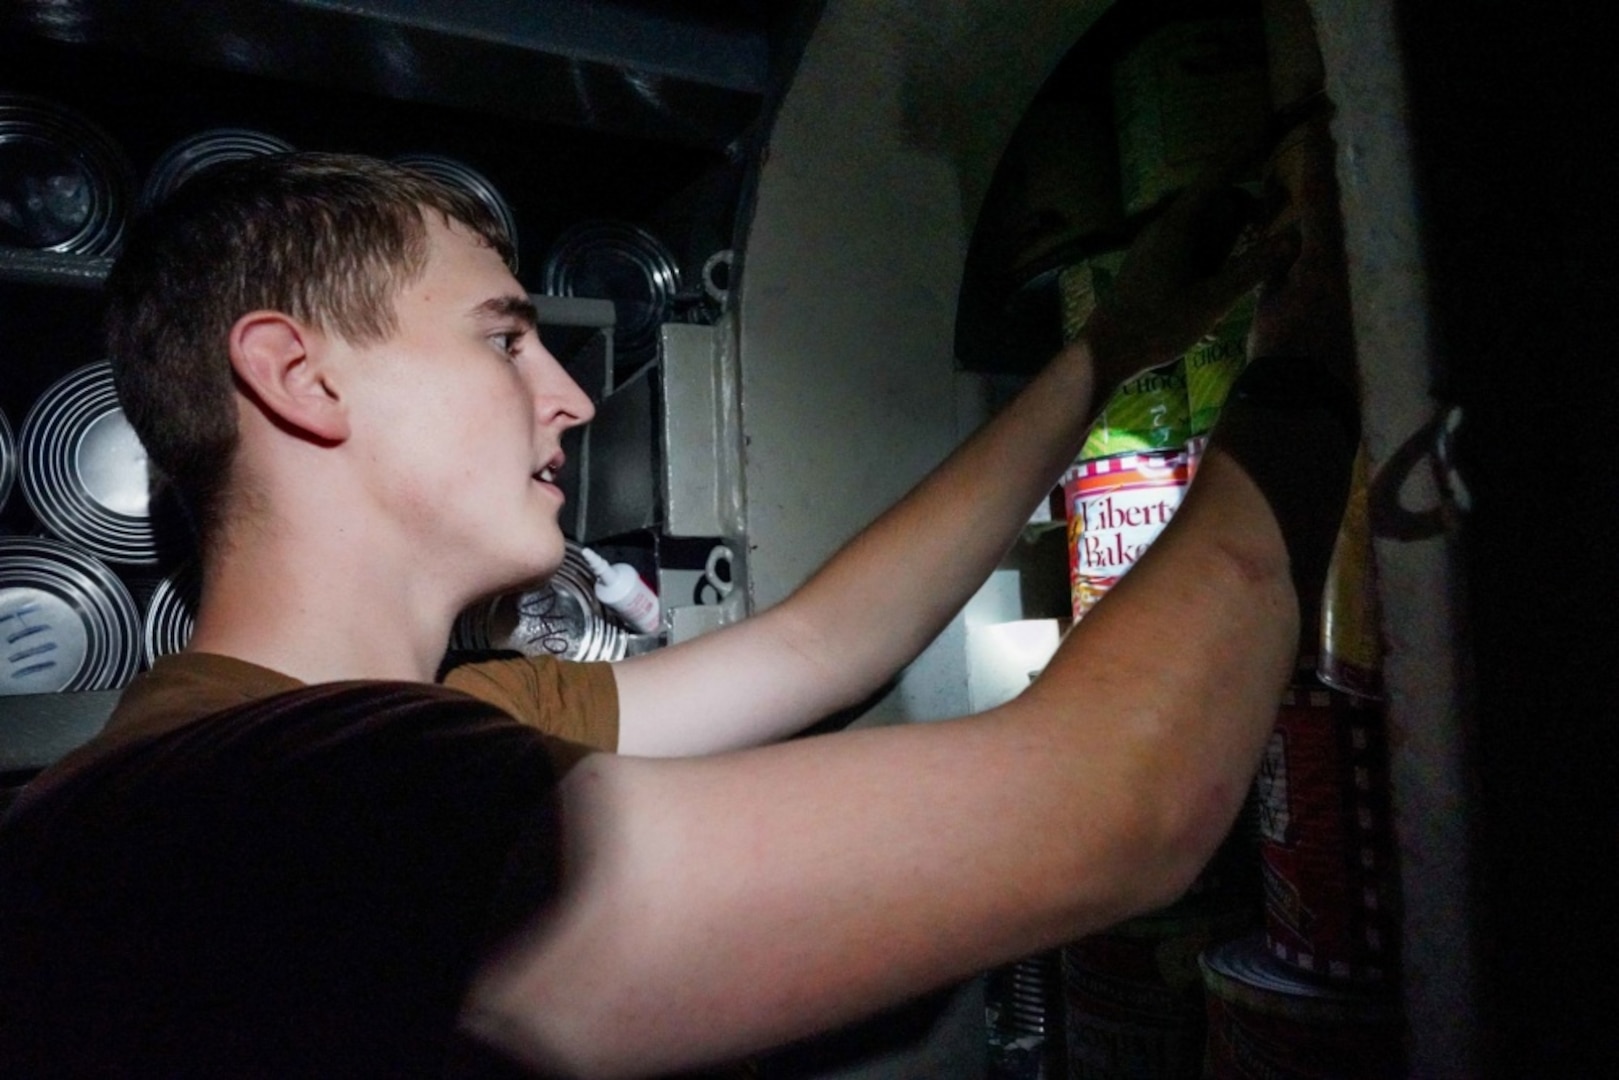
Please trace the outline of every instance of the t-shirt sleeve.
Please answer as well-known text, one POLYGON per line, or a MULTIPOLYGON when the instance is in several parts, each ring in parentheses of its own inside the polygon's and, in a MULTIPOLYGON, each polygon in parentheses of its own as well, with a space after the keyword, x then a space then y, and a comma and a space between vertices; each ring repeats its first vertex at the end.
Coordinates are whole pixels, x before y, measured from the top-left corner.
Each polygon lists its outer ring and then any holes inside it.
POLYGON ((590 749, 615 752, 619 742, 619 709, 616 681, 610 664, 603 662, 570 662, 551 657, 526 657, 468 663, 451 668, 442 679, 443 685, 500 708, 523 723, 555 739, 590 749))
POLYGON ((560 821, 547 736, 462 693, 413 684, 332 684, 293 691, 206 717, 163 735, 123 745, 75 775, 24 795, 0 829, 0 1075, 214 1077, 442 1077, 463 995, 480 962, 556 896, 560 821))

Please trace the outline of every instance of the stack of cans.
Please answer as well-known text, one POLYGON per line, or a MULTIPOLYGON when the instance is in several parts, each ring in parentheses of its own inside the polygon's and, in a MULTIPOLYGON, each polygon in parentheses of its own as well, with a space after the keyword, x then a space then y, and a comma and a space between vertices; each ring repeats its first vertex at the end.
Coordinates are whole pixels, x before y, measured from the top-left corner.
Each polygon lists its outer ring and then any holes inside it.
POLYGON ((1316 657, 1305 655, 1283 699, 1255 787, 1259 808, 1259 852, 1264 894, 1263 931, 1207 952, 1201 965, 1208 999, 1210 1076, 1222 1080, 1271 1075, 1379 1080, 1403 1075, 1398 981, 1399 903, 1382 703, 1333 689, 1316 678, 1316 657))
POLYGON ((234 127, 205 130, 186 137, 168 148, 150 170, 142 190, 141 203, 143 207, 150 207, 162 202, 185 183, 199 175, 224 163, 258 156, 290 152, 295 148, 279 137, 255 130, 234 127))
POLYGON ((145 454, 118 405, 108 365, 98 362, 75 370, 47 388, 28 411, 14 449, 8 437, 0 439, 0 496, 5 494, 13 471, 32 516, 45 535, 7 537, 0 563, 0 617, 3 621, 0 692, 14 694, 115 688, 128 681, 143 660, 140 612, 126 577, 156 567, 167 548, 159 536, 169 534, 154 514, 145 454))

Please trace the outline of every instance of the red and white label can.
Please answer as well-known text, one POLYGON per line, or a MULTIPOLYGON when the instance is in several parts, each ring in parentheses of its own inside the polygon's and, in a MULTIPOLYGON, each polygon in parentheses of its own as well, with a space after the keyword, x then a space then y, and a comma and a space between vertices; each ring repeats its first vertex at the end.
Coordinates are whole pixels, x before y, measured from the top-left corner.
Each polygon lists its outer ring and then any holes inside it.
POLYGON ((1381 709, 1375 704, 1316 685, 1291 687, 1286 693, 1256 782, 1260 809, 1260 855, 1265 897, 1266 940, 1272 955, 1291 967, 1336 981, 1374 986, 1394 981, 1398 939, 1396 871, 1394 867, 1386 747, 1381 709))
POLYGON ((1067 471, 1062 484, 1068 520, 1072 615, 1077 621, 1128 572, 1171 520, 1184 495, 1191 478, 1191 457, 1184 448, 1169 451, 1133 453, 1078 462, 1067 471))
POLYGON ((1209 949, 1199 957, 1207 993, 1207 1059, 1202 1077, 1222 1080, 1402 1080, 1406 1075, 1402 1051, 1403 1033, 1398 998, 1393 989, 1333 985, 1299 975, 1267 953, 1264 941, 1251 935, 1209 949))

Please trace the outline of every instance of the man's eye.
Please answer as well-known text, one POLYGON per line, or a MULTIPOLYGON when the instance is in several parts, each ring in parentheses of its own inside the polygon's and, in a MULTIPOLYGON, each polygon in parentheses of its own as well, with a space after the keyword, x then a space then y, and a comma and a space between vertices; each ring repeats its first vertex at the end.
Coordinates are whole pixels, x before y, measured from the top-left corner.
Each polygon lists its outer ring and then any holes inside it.
POLYGON ((514 358, 520 353, 523 340, 526 335, 526 331, 508 331, 493 335, 491 339, 498 349, 510 357, 514 358))

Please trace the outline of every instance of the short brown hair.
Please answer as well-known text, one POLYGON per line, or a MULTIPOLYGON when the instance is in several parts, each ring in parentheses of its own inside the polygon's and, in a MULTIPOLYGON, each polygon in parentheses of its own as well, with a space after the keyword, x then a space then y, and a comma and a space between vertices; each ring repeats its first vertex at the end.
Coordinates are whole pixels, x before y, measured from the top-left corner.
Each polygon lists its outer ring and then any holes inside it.
POLYGON ((433 210, 471 230, 511 264, 514 247, 496 217, 475 197, 422 174, 378 160, 351 155, 298 153, 256 157, 219 166, 192 179, 134 225, 107 284, 109 357, 122 407, 162 479, 172 486, 204 551, 222 524, 238 436, 228 338, 235 321, 252 310, 278 310, 360 345, 384 340, 396 330, 395 297, 426 268, 428 245, 424 211, 433 210))

